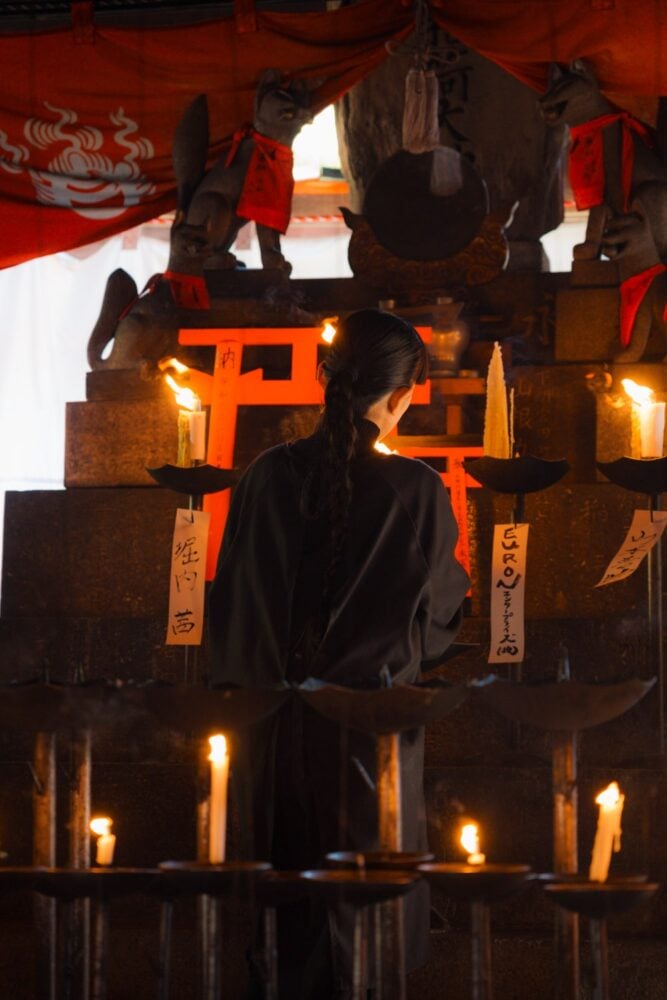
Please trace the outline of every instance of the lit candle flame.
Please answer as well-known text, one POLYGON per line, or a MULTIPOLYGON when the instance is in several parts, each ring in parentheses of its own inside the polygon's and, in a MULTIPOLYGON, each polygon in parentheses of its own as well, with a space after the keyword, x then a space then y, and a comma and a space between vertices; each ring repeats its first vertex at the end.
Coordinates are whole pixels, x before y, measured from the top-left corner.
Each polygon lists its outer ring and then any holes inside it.
POLYGON ((182 408, 193 411, 201 409, 201 403, 197 394, 190 388, 179 386, 172 376, 167 373, 165 380, 174 393, 177 404, 182 408))
POLYGON ((621 383, 625 391, 636 404, 640 406, 644 406, 652 401, 654 396, 654 391, 648 387, 640 385, 630 378, 623 378, 621 383))
POLYGON ((393 454, 398 454, 397 450, 390 449, 387 445, 380 441, 376 441, 374 445, 374 449, 378 452, 382 454, 388 455, 393 454))
POLYGON ((226 737, 222 734, 217 734, 209 737, 210 753, 208 757, 208 760, 214 763, 222 763, 226 757, 227 749, 226 737))
POLYGON ((90 822, 90 828, 91 832, 98 836, 109 836, 113 823, 112 819, 108 817, 103 817, 101 816, 92 818, 90 822))
POLYGON ((324 320, 321 334, 321 338, 325 343, 330 344, 332 343, 336 335, 337 331, 335 326, 331 320, 324 320))
POLYGON ((474 822, 468 822, 463 825, 461 830, 460 841, 463 848, 468 852, 467 863, 471 865, 483 865, 486 859, 484 854, 480 853, 480 841, 478 824, 474 822))
POLYGON ((596 804, 600 805, 604 808, 611 808, 617 805, 621 798, 618 784, 614 781, 609 784, 603 791, 599 793, 595 800, 596 804))
POLYGON ((161 371, 167 371, 171 368, 179 374, 183 374, 189 370, 188 366, 184 364, 174 357, 164 359, 157 364, 161 371))

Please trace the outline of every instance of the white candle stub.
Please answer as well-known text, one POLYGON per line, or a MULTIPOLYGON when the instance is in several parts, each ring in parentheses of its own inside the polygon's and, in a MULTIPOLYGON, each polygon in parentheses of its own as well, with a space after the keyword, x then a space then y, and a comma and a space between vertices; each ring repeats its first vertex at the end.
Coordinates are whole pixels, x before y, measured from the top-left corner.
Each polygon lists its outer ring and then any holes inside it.
POLYGON ((662 458, 664 446, 665 414, 665 402, 657 402, 654 398, 654 391, 648 387, 637 384, 634 380, 626 378, 622 380, 623 388, 633 401, 633 409, 639 422, 640 452, 640 458, 662 458))
POLYGON ((613 782, 597 796, 595 801, 599 806, 599 814, 589 874, 589 881, 603 882, 607 881, 612 852, 620 852, 621 842, 621 818, 625 796, 621 794, 617 783, 613 782))
POLYGON ((478 824, 474 822, 468 822, 461 828, 460 842, 463 848, 468 852, 467 863, 472 866, 485 864, 486 856, 480 852, 480 841, 478 824))
POLYGON ((116 839, 115 835, 111 834, 112 821, 110 817, 94 817, 90 822, 90 826, 91 832, 97 835, 96 848, 96 864, 99 866, 110 866, 113 862, 116 839))
POLYGON ((211 764, 210 781, 209 826, 209 863, 218 864, 224 862, 226 846, 227 802, 229 766, 229 756, 227 752, 227 744, 225 736, 221 734, 217 734, 209 738, 210 751, 209 760, 211 764))
MULTIPOLYGON (((177 465, 187 467, 196 461, 203 461, 206 457, 206 426, 207 422, 206 413, 202 408, 200 397, 191 388, 179 386, 175 379, 171 375, 165 374, 165 380, 174 393, 176 402, 180 408, 178 415, 178 454, 177 465)), ((187 372, 187 367, 179 364, 179 373, 187 372)))

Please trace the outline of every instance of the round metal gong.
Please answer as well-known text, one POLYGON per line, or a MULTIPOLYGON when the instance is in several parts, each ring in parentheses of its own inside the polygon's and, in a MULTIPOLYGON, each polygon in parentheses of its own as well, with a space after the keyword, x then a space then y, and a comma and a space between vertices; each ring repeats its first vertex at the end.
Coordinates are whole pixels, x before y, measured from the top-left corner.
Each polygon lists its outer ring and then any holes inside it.
POLYGON ((393 254, 407 260, 437 260, 449 257, 466 247, 478 232, 488 210, 488 198, 484 182, 470 162, 452 149, 439 147, 429 153, 415 154, 402 150, 381 164, 372 178, 365 197, 363 212, 379 242, 393 254))

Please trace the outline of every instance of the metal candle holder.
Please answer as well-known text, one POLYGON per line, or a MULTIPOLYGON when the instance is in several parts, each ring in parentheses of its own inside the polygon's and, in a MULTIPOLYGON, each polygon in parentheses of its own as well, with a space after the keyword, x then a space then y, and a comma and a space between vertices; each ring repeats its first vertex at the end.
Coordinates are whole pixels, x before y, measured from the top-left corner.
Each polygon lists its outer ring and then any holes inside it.
MULTIPOLYGON (((650 641, 656 645, 658 676, 659 754, 665 754, 665 677, 663 621, 662 556, 662 537, 647 556, 647 612, 650 641)), ((623 457, 608 463, 597 462, 597 467, 611 482, 629 491, 643 493, 648 496, 650 514, 661 509, 661 494, 667 491, 667 457, 651 459, 637 459, 623 457)))
MULTIPOLYGON (((153 869, 117 868, 90 868, 86 870, 54 868, 34 868, 32 872, 30 888, 62 905, 65 909, 65 922, 67 930, 71 925, 68 915, 84 901, 92 900, 94 904, 94 923, 92 957, 92 978, 84 980, 83 995, 87 996, 89 981, 91 985, 91 1000, 107 1000, 108 993, 109 943, 109 901, 111 897, 151 891, 156 881, 157 871, 153 869)), ((66 998, 72 995, 74 984, 79 978, 74 950, 66 937, 65 941, 66 953, 63 968, 63 994, 66 998)))
POLYGON ((295 902, 302 898, 309 891, 299 871, 272 870, 263 874, 256 887, 256 896, 263 909, 264 953, 264 1000, 278 1000, 277 907, 295 902))
MULTIPOLYGON (((98 729, 109 729, 133 719, 139 726, 151 725, 201 735, 219 728, 232 730, 249 726, 274 712, 290 694, 289 689, 207 689, 184 685, 148 684, 119 686, 102 682, 79 684, 54 684, 38 681, 0 686, 0 727, 35 733, 35 751, 33 767, 35 821, 34 825, 33 858, 37 867, 55 870, 56 734, 68 733, 73 764, 69 784, 70 815, 69 868, 64 869, 71 881, 75 872, 86 878, 90 871, 90 830, 91 756, 92 734, 98 729)), ((81 997, 88 997, 90 956, 89 896, 83 892, 68 904, 65 914, 65 965, 68 996, 75 990, 81 997)), ((40 999, 56 1000, 56 920, 54 894, 44 893, 35 903, 38 938, 38 979, 40 999)), ((200 952, 202 968, 208 964, 210 952, 204 926, 200 930, 200 952)), ((208 853, 207 828, 199 824, 198 851, 203 861, 208 853)), ((201 793, 200 800, 207 807, 207 792, 201 793)))
MULTIPOLYGON (((304 871, 301 876, 315 889, 322 894, 329 904, 346 903, 354 908, 352 1000, 365 1000, 367 992, 368 933, 367 908, 397 901, 413 888, 419 878, 417 874, 402 870, 357 869, 357 870, 342 869, 304 871)), ((378 996, 385 996, 383 982, 378 980, 378 996)))
POLYGON ((448 863, 429 863, 418 866, 418 870, 447 896, 470 904, 471 917, 472 971, 472 1000, 493 1000, 490 922, 490 906, 495 902, 506 899, 522 890, 532 875, 531 869, 524 865, 483 864, 479 865, 448 863))
POLYGON ((271 869, 270 863, 258 861, 238 861, 219 864, 210 864, 198 861, 170 861, 159 864, 159 869, 164 879, 162 887, 163 896, 160 927, 160 969, 159 1000, 169 1000, 170 988, 170 959, 172 939, 172 919, 174 898, 191 895, 203 897, 209 900, 206 940, 207 946, 204 980, 202 984, 202 1000, 219 1000, 222 985, 221 922, 221 898, 234 894, 247 895, 261 875, 271 869))
POLYGON ((625 879, 602 883, 592 882, 586 880, 549 883, 544 886, 546 893, 557 906, 572 914, 585 916, 589 919, 591 947, 594 973, 593 1000, 610 1000, 608 958, 607 918, 611 915, 628 911, 652 896, 658 888, 658 884, 645 882, 640 879, 625 879))
MULTIPOLYGON (((310 679, 298 688, 301 697, 315 710, 341 727, 375 734, 377 738, 377 780, 379 846, 381 851, 402 851, 402 822, 400 776, 400 731, 417 728, 445 716, 457 708, 469 696, 467 685, 449 685, 435 680, 422 685, 403 685, 387 686, 373 690, 345 688, 310 679)), ((383 910, 383 948, 382 965, 383 987, 388 994, 400 1000, 405 996, 405 953, 402 929, 403 915, 401 901, 397 896, 383 910)))
MULTIPOLYGON (((652 687, 656 680, 644 681, 634 678, 623 682, 607 684, 584 684, 571 680, 533 684, 519 684, 492 677, 481 682, 475 689, 475 696, 517 724, 525 724, 552 731, 552 761, 554 870, 565 875, 576 873, 578 869, 578 758, 577 731, 600 725, 623 714, 636 704, 652 687)), ((555 927, 556 953, 556 997, 578 1000, 580 994, 579 929, 577 913, 558 911, 555 927)))
MULTIPOLYGON (((512 518, 514 524, 523 523, 525 512, 525 494, 544 490, 557 483, 570 469, 569 463, 564 460, 548 460, 532 456, 527 456, 503 459, 484 455, 478 458, 464 459, 465 471, 484 486, 496 492, 515 495, 512 518)), ((509 663, 509 676, 512 680, 521 681, 522 675, 522 662, 509 663)), ((515 745, 519 743, 519 732, 516 728, 513 735, 515 745)))

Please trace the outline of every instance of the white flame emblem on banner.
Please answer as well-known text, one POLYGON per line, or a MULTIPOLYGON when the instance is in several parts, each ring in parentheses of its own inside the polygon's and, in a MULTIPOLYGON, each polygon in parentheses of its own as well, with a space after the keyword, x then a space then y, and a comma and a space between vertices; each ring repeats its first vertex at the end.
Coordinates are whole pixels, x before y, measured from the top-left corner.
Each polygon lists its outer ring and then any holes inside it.
MULTIPOLYGON (((100 151, 105 137, 100 129, 85 125, 75 126, 79 118, 73 110, 58 108, 44 101, 45 108, 59 116, 59 121, 51 122, 31 117, 24 126, 24 138, 36 149, 45 149, 58 145, 65 145, 50 161, 45 170, 28 169, 39 203, 69 208, 85 218, 106 219, 117 217, 155 190, 155 185, 141 173, 140 162, 155 155, 153 145, 148 139, 140 137, 129 138, 138 130, 137 123, 127 116, 122 107, 108 117, 116 129, 113 137, 117 146, 126 151, 122 159, 116 162, 100 151)), ((10 144, 6 133, 0 131, 0 166, 10 173, 18 173, 30 155, 26 146, 10 144)))

